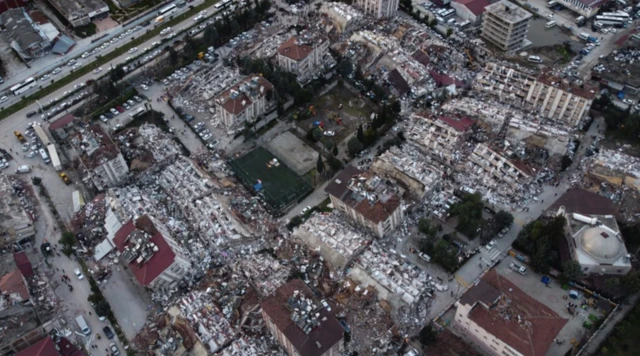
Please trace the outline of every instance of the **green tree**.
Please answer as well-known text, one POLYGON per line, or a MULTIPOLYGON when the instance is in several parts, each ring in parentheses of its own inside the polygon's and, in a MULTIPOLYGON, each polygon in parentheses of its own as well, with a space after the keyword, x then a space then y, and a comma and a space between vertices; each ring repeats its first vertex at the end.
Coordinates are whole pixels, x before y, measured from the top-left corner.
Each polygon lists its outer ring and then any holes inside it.
POLYGON ((41 184, 42 180, 40 177, 32 177, 31 180, 32 180, 32 184, 35 186, 39 186, 41 184))
POLYGON ((339 152, 338 149, 338 145, 334 145, 333 150, 332 148, 332 152, 333 156, 337 156, 339 152))
POLYGON ((453 33, 453 31, 450 27, 449 29, 447 29, 446 33, 446 37, 450 37, 453 33))
POLYGON ((576 261, 568 260, 562 263, 562 277, 567 281, 573 281, 582 275, 581 265, 576 261))
POLYGON ((325 168, 324 163, 322 159, 322 155, 320 154, 318 154, 317 164, 316 168, 318 173, 323 173, 325 168))
POLYGON ((204 42, 210 45, 216 45, 217 41, 218 41, 219 35, 215 27, 211 26, 207 26, 204 32, 203 36, 204 42))
POLYGON ((66 232, 63 232, 59 242, 63 246, 62 251, 66 256, 70 256, 74 251, 73 247, 78 243, 74 234, 68 231, 64 231, 66 232))
POLYGON ((171 66, 177 66, 179 57, 177 51, 172 47, 168 47, 169 49, 169 59, 171 66))
POLYGON ((640 291, 640 272, 636 271, 628 273, 620 278, 620 285, 622 288, 625 295, 633 294, 640 291))
POLYGON ((364 147, 361 141, 358 140, 357 137, 353 137, 348 141, 347 146, 349 153, 352 157, 354 157, 360 152, 361 152, 364 147))
POLYGON ((358 140, 362 143, 366 142, 365 141, 363 127, 362 125, 359 125, 357 131, 356 136, 358 140))
POLYGON ((297 215, 293 217, 292 217, 287 225, 288 230, 291 231, 296 227, 303 223, 303 220, 301 216, 297 215))
POLYGON ((315 141, 319 141, 323 136, 322 131, 317 127, 315 127, 312 131, 312 135, 315 141))
POLYGON ((104 300, 102 300, 95 304, 95 310, 97 315, 100 316, 106 317, 111 311, 109 303, 104 300))
POLYGON ((431 324, 427 324, 419 333, 418 338, 419 343, 424 346, 430 345, 436 342, 437 338, 437 334, 435 330, 433 328, 431 324))
POLYGON ((343 166, 343 163, 338 159, 334 156, 332 154, 329 158, 329 165, 331 169, 331 170, 335 172, 340 170, 343 166))
POLYGON ((505 227, 509 227, 513 224, 514 219, 513 215, 508 212, 504 210, 500 210, 495 214, 494 218, 498 227, 500 230, 505 227))
POLYGON ((421 218, 418 222, 418 228, 420 232, 432 238, 436 237, 438 230, 438 226, 432 224, 429 220, 425 218, 421 218))

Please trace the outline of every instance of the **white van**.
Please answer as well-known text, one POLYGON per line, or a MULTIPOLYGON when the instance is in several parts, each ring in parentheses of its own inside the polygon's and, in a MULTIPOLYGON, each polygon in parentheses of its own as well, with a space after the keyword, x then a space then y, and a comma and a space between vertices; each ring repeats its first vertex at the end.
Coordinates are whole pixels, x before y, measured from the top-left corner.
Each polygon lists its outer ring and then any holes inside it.
POLYGON ((16 169, 16 173, 27 173, 31 172, 31 166, 29 165, 21 165, 16 169))
POLYGON ((46 152, 44 149, 39 149, 39 152, 43 160, 46 164, 50 163, 51 161, 46 152))
POLYGON ((530 62, 537 63, 541 63, 542 61, 542 59, 538 56, 537 56, 532 55, 528 57, 528 61, 530 62))
POLYGON ((91 334, 91 331, 87 324, 82 315, 80 315, 76 317, 76 321, 82 333, 87 336, 91 334))

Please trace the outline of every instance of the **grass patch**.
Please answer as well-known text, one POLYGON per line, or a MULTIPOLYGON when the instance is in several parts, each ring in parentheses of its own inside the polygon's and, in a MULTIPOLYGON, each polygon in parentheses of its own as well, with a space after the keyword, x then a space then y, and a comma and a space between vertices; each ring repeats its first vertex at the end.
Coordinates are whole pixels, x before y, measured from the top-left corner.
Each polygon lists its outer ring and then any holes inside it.
POLYGON ((91 72, 95 69, 104 65, 108 62, 127 52, 131 48, 139 46, 150 39, 158 35, 164 28, 174 26, 183 21, 191 17, 200 11, 218 2, 220 0, 205 0, 205 2, 182 14, 168 21, 163 25, 150 30, 145 34, 138 37, 134 40, 123 46, 103 56, 97 57, 95 61, 73 72, 67 76, 45 88, 27 97, 23 96, 21 101, 7 108, 0 111, 0 120, 4 119, 34 103, 35 101, 44 97, 58 90, 64 86, 91 72))

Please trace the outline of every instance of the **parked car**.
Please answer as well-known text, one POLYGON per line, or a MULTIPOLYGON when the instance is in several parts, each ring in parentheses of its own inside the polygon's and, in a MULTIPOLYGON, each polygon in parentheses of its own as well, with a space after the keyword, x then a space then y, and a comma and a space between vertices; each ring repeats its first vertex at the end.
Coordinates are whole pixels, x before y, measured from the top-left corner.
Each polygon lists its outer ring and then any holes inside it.
POLYGON ((324 134, 325 136, 329 136, 330 137, 335 136, 335 132, 331 131, 325 131, 324 134))
POLYGON ((136 103, 136 102, 130 99, 128 101, 127 99, 127 104, 131 106, 131 107, 135 105, 136 103))
POLYGON ((122 113, 126 111, 122 106, 116 106, 116 110, 121 113, 122 113))
POLYGON ((108 339, 113 339, 115 335, 109 326, 105 326, 103 329, 103 331, 105 335, 108 339))
POLYGON ((486 249, 489 250, 493 249, 496 245, 498 243, 494 240, 492 240, 486 245, 486 249))
POLYGON ((99 118, 102 122, 106 122, 104 123, 108 122, 108 120, 106 116, 102 115, 101 114, 99 118))
POLYGON ((300 214, 301 215, 303 215, 312 209, 311 208, 310 206, 305 206, 307 207, 303 208, 300 214))
POLYGON ((28 157, 28 158, 32 158, 36 156, 38 153, 37 151, 33 150, 29 152, 28 157))
POLYGON ((196 118, 191 115, 187 114, 184 115, 184 120, 187 122, 189 122, 195 119, 196 118))
POLYGON ((112 355, 116 356, 120 354, 120 352, 118 348, 115 343, 111 343, 109 346, 110 350, 112 355))
POLYGON ((28 112, 26 115, 27 118, 30 118, 36 115, 37 113, 37 111, 30 111, 32 112, 28 112))
POLYGON ((0 97, 0 103, 8 101, 8 97, 7 96, 4 96, 0 97))
POLYGON ((82 273, 79 268, 77 268, 74 270, 74 274, 78 277, 77 278, 80 280, 84 279, 84 275, 82 273))
POLYGON ((126 102, 121 105, 125 110, 128 110, 132 107, 127 103, 126 102))
POLYGON ((143 100, 138 96, 137 95, 133 97, 133 101, 134 100, 139 103, 143 100))
POLYGON ((143 84, 142 83, 141 88, 146 91, 150 88, 146 85, 144 84, 143 84))
POLYGON ((110 111, 114 116, 117 116, 119 113, 119 111, 114 108, 111 108, 110 111))

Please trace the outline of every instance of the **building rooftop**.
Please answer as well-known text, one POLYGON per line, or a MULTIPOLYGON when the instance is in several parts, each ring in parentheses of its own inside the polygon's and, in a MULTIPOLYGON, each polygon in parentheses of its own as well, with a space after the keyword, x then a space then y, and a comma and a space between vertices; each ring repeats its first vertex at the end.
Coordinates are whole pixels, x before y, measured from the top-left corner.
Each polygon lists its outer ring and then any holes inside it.
POLYGON ((23 189, 21 182, 3 174, 0 178, 0 246, 20 241, 35 235, 35 230, 31 216, 24 208, 26 199, 20 196, 23 189))
POLYGON ((15 269, 15 270, 1 277, 0 278, 0 292, 5 295, 16 301, 27 301, 30 297, 29 292, 26 285, 22 274, 19 269, 15 269))
POLYGON ((52 122, 51 123, 49 127, 50 132, 51 131, 56 130, 65 126, 72 122, 76 119, 74 115, 70 113, 69 113, 65 115, 52 122))
POLYGON ((498 300, 501 296, 500 291, 487 282, 481 279, 478 283, 471 288, 460 298, 460 302, 468 305, 472 305, 476 302, 479 302, 483 304, 487 307, 492 307, 498 300))
POLYGON ((526 20, 534 16, 529 12, 525 10, 517 5, 507 0, 500 0, 502 1, 486 6, 485 8, 485 12, 491 13, 506 22, 513 24, 526 20))
POLYGON ((15 263, 18 268, 22 274, 26 278, 31 278, 34 274, 32 265, 27 256, 25 251, 20 252, 15 252, 13 255, 15 263))
POLYGON ((58 356, 60 355, 53 340, 51 336, 47 336, 41 340, 25 349, 17 353, 15 356, 58 356))
POLYGON ((371 176, 367 173, 361 171, 351 165, 347 165, 337 176, 334 180, 327 185, 325 192, 334 196, 361 214, 367 219, 376 223, 384 221, 397 209, 400 208, 401 200, 392 187, 386 184, 386 181, 377 176, 371 176))
POLYGON ((615 215, 618 213, 618 209, 611 200, 605 197, 583 189, 575 188, 571 188, 561 196, 550 206, 546 209, 546 213, 552 215, 556 215, 560 208, 563 207, 567 213, 576 213, 586 215, 615 215))
POLYGON ((40 30, 37 24, 33 22, 27 13, 21 8, 14 8, 6 11, 0 15, 0 21, 7 30, 7 34, 11 40, 14 40, 22 50, 26 50, 35 44, 40 43, 44 41, 48 41, 45 34, 40 30))
POLYGON ((114 243, 117 249, 122 253, 122 257, 129 265, 130 269, 141 285, 148 286, 174 262, 176 256, 171 248, 161 233, 157 230, 152 221, 148 216, 144 215, 136 220, 135 224, 131 221, 126 224, 115 234, 114 243))
POLYGON ((255 99, 265 96, 265 95, 274 88, 266 79, 258 75, 254 74, 247 77, 221 94, 216 101, 221 104, 222 108, 231 114, 241 114, 248 106, 252 104, 255 99))
POLYGON ((86 129, 83 133, 77 132, 72 140, 82 153, 79 155, 87 169, 93 169, 109 161, 114 159, 121 153, 117 145, 98 123, 86 129))
POLYGON ((388 80, 395 89, 398 95, 398 96, 402 96, 410 91, 410 86, 404 78, 397 69, 393 69, 390 73, 389 71, 388 80))
POLYGON ((314 46, 317 46, 328 40, 326 37, 308 32, 305 32, 299 35, 291 37, 291 38, 283 43, 277 50, 278 54, 289 58, 296 61, 300 61, 305 59, 313 52, 314 46))
POLYGON ((464 6, 471 12, 475 15, 477 16, 482 14, 485 10, 485 8, 491 4, 488 0, 455 0, 455 2, 459 3, 464 6))
POLYGON ((50 0, 59 11, 63 12, 63 16, 65 16, 70 21, 84 17, 103 8, 108 7, 102 0, 50 0))
POLYGON ((572 94, 578 96, 582 97, 586 99, 594 99, 598 91, 598 87, 587 84, 581 84, 579 85, 573 82, 570 82, 559 77, 555 75, 550 71, 546 71, 548 72, 543 72, 537 77, 537 81, 563 90, 572 94))
POLYGON ((475 124, 473 120, 467 117, 463 117, 459 118, 460 117, 445 116, 441 116, 437 118, 457 131, 461 132, 465 132, 475 124))
POLYGON ((477 305, 471 310, 468 317, 488 332, 525 356, 544 356, 560 331, 568 321, 540 302, 528 295, 517 286, 507 279, 502 277, 494 267, 482 277, 483 285, 479 284, 473 287, 461 298, 460 302, 470 305, 474 305, 474 300, 480 302, 491 301, 496 295, 497 290, 500 294, 494 306, 489 308, 477 305), (473 291, 476 287, 481 290, 473 291))
MULTIPOLYGON (((600 61, 606 68, 602 73, 593 73, 594 76, 598 76, 608 82, 615 82, 624 85, 628 85, 635 88, 640 88, 640 61, 633 61, 633 63, 626 63, 623 65, 613 65, 610 58, 607 58, 600 61)), ((617 64, 619 62, 612 62, 617 64)), ((624 88, 620 88, 621 91, 624 88)))
POLYGON ((344 330, 335 317, 315 299, 313 293, 301 279, 295 279, 277 289, 275 294, 265 299, 261 304, 262 310, 291 343, 300 355, 311 356, 322 355, 338 342, 342 342, 344 330))

